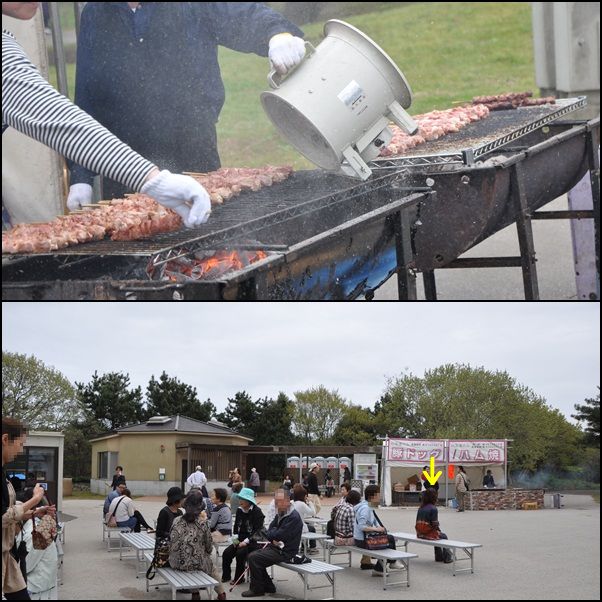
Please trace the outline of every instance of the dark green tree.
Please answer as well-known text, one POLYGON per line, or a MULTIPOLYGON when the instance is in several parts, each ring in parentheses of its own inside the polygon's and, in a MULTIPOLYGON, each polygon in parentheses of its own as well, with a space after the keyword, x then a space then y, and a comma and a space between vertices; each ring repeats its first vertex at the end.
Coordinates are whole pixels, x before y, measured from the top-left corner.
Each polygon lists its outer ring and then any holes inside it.
POLYGON ((228 398, 228 404, 225 411, 217 415, 218 420, 239 433, 254 437, 256 426, 264 404, 260 401, 254 402, 251 397, 245 390, 241 392, 237 392, 233 398, 228 398))
POLYGON ((333 444, 349 446, 350 445, 361 446, 372 445, 376 443, 376 437, 379 433, 380 424, 376 419, 372 411, 359 405, 351 404, 345 408, 344 414, 337 426, 333 435, 333 444))
POLYGON ((251 430, 254 441, 253 445, 288 445, 294 443, 295 439, 291 429, 291 419, 293 412, 293 404, 286 394, 280 392, 276 400, 266 399, 260 402, 259 412, 256 421, 253 425, 251 430))
POLYGON ((77 397, 88 412, 87 419, 97 424, 104 430, 115 430, 142 420, 143 416, 142 397, 141 388, 137 387, 130 390, 130 379, 128 374, 112 372, 99 376, 96 371, 88 384, 77 383, 77 397))
POLYGON ((146 418, 159 415, 164 416, 170 416, 178 414, 202 421, 209 421, 217 409, 209 399, 201 403, 197 396, 196 388, 181 382, 176 377, 169 377, 164 371, 157 382, 153 375, 147 387, 146 400, 147 404, 145 414, 146 418))
POLYGON ((600 448, 600 387, 598 387, 598 393, 596 397, 585 399, 585 404, 575 404, 576 414, 571 416, 580 422, 585 422, 585 438, 586 444, 600 448))

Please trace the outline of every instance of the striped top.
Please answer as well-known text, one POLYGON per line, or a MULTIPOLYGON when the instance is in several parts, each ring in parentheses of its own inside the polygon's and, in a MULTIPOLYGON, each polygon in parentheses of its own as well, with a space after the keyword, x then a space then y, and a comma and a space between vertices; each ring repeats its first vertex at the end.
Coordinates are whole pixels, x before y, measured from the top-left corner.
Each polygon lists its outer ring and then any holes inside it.
POLYGON ((139 191, 149 173, 155 166, 118 139, 100 124, 52 87, 43 77, 10 32, 2 31, 2 113, 3 133, 8 125, 24 134, 41 142, 68 158, 85 167, 119 182, 131 189, 139 191))

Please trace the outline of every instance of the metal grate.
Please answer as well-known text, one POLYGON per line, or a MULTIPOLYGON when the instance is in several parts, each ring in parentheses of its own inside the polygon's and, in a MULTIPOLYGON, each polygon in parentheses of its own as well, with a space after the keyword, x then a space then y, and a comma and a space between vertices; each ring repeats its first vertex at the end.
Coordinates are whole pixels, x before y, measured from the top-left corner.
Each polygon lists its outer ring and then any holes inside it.
POLYGON ((536 107, 525 107, 514 110, 493 111, 488 118, 471 124, 456 133, 450 134, 441 139, 425 143, 411 150, 404 157, 390 157, 375 160, 370 166, 373 170, 406 167, 422 167, 434 165, 459 164, 469 165, 488 154, 562 117, 587 105, 586 97, 568 99, 559 99, 555 105, 547 105, 536 107))
POLYGON ((368 195, 391 184, 401 177, 397 174, 391 174, 360 183, 356 180, 315 170, 295 172, 287 181, 256 192, 247 192, 215 208, 208 223, 194 230, 184 230, 158 236, 148 240, 121 242, 107 240, 89 243, 56 251, 45 255, 63 257, 94 256, 125 256, 152 257, 157 261, 165 260, 179 253, 181 249, 191 250, 216 248, 253 238, 254 232, 353 198, 368 195))

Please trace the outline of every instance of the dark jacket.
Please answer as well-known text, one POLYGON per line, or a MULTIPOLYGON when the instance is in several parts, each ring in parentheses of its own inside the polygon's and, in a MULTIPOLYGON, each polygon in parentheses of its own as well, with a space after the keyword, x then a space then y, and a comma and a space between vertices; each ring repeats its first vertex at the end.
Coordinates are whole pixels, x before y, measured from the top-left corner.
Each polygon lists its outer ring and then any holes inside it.
POLYGON ((126 479, 124 474, 119 475, 113 474, 113 479, 111 485, 111 487, 114 491, 118 485, 122 483, 126 485, 126 479))
POLYGON ((157 519, 156 532, 156 540, 168 538, 174 521, 179 516, 183 516, 182 510, 178 508, 177 513, 173 513, 167 505, 160 512, 157 519))
POLYGON ((233 534, 238 536, 238 540, 242 541, 247 538, 257 541, 262 538, 264 521, 265 519, 264 515, 257 505, 253 505, 249 512, 245 513, 240 506, 237 510, 233 530, 233 534))
MULTIPOLYGON (((219 167, 215 126, 225 99, 225 93, 218 62, 218 46, 225 46, 238 51, 267 56, 270 37, 287 31, 295 35, 304 35, 298 28, 262 3, 235 2, 145 3, 134 14, 124 2, 89 2, 83 10, 78 45, 75 102, 108 129, 142 155, 162 167, 176 172, 213 170, 219 167)), ((91 183, 92 173, 75 165, 72 169, 72 183, 84 182, 91 183)))
POLYGON ((291 503, 286 513, 282 515, 278 513, 270 525, 267 534, 267 540, 271 542, 272 540, 281 541, 285 544, 282 552, 285 558, 290 559, 298 553, 303 529, 303 522, 299 514, 291 503))
POLYGON ((312 472, 310 472, 308 476, 308 485, 307 490, 309 494, 312 494, 319 495, 320 493, 318 486, 317 476, 312 472))

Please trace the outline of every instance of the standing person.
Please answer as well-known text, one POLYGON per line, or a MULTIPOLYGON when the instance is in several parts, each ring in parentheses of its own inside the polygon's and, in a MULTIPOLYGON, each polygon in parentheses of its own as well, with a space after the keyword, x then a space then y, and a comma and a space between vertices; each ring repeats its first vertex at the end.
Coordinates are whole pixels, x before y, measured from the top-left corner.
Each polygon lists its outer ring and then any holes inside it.
POLYGON ((156 525, 156 541, 164 539, 169 539, 171 528, 175 519, 183 515, 181 507, 184 496, 180 487, 171 487, 168 491, 166 504, 159 513, 156 525))
POLYGON ((287 491, 292 498, 292 491, 293 484, 291 479, 289 475, 287 474, 286 474, 283 481, 282 486, 282 488, 286 493, 287 491))
POLYGON ((202 467, 199 465, 197 465, 194 472, 190 474, 187 480, 187 484, 189 487, 189 489, 195 486, 199 487, 202 493, 204 498, 209 498, 208 493, 206 488, 207 480, 205 473, 202 471, 202 467))
MULTIPOLYGON (((27 589, 32 600, 57 600, 58 553, 56 544, 53 540, 44 550, 33 549, 33 521, 38 525, 39 519, 33 518, 23 523, 20 533, 16 539, 18 546, 23 540, 27 550, 26 566, 27 576, 27 589)), ((25 490, 18 496, 20 501, 25 502, 31 499, 34 490, 30 488, 25 490)))
POLYGON ((343 479, 344 482, 351 482, 352 475, 348 466, 345 466, 344 468, 343 479))
POLYGON ((318 481, 317 476, 320 470, 320 466, 316 463, 312 463, 309 470, 308 479, 307 489, 309 496, 309 500, 313 503, 316 510, 316 516, 320 514, 321 508, 321 503, 320 499, 321 495, 318 485, 318 481))
POLYGON ((222 558, 222 582, 230 581, 232 585, 240 580, 244 571, 248 554, 259 547, 258 541, 263 537, 264 515, 257 505, 256 499, 252 490, 248 488, 242 488, 239 494, 239 506, 237 510, 234 524, 232 544, 223 551, 222 558), (231 564, 236 557, 236 567, 234 579, 231 579, 231 564))
POLYGON ((325 476, 326 496, 329 498, 333 496, 334 494, 335 489, 334 480, 331 474, 329 468, 326 472, 325 476))
POLYGON ((470 488, 470 480, 467 476, 463 466, 458 466, 458 473, 455 479, 456 492, 456 496, 458 503, 458 507, 457 512, 465 512, 465 497, 466 493, 470 488))
MULTIPOLYGON (((436 507, 438 494, 434 488, 430 488, 422 493, 422 503, 417 512, 416 523, 415 527, 418 538, 430 540, 448 539, 447 535, 441 532, 438 517, 438 511, 436 507)), ((447 548, 443 548, 435 546, 435 561, 449 563, 453 562, 451 551, 447 548)))
MULTIPOLYGON (((202 495, 197 492, 192 492, 185 499, 183 505, 185 512, 184 516, 175 519, 171 530, 170 539, 169 565, 172 569, 182 571, 201 571, 212 576, 219 582, 219 575, 212 561, 213 541, 208 523, 203 517, 205 505, 202 495)), ((218 594, 217 600, 226 600, 226 595, 223 584, 219 583, 214 589, 218 594)), ((199 590, 192 592, 191 600, 200 600, 199 590)))
MULTIPOLYGON (((2 110, 3 132, 9 126, 49 146, 67 158, 93 171, 119 182, 131 190, 139 191, 152 197, 159 203, 177 212, 187 227, 195 227, 208 221, 211 210, 210 197, 205 189, 190 177, 173 174, 166 170, 160 171, 156 165, 133 150, 51 86, 42 76, 10 32, 2 33, 2 110)), ((29 20, 36 14, 39 3, 29 2, 2 2, 2 14, 22 20, 29 20)), ((148 126, 160 130, 164 129, 162 125, 157 127, 155 118, 148 126)), ((153 69, 153 77, 158 76, 153 69)))
POLYGON ((213 490, 211 501, 213 505, 209 523, 213 541, 217 543, 227 541, 232 533, 232 515, 230 507, 226 504, 227 496, 227 490, 222 488, 217 488, 213 490))
POLYGON ((495 484, 492 472, 489 468, 486 472, 486 474, 483 478, 483 487, 490 488, 495 488, 495 484))
POLYGON ((425 466, 421 475, 422 485, 423 491, 433 488, 438 493, 440 485, 438 479, 433 485, 429 482, 424 473, 429 473, 430 469, 428 466, 425 466))
POLYGON ((252 489, 256 496, 258 492, 260 487, 260 479, 259 475, 254 467, 251 470, 250 477, 248 483, 248 487, 252 489))
POLYGON ((22 504, 16 504, 16 495, 12 485, 8 480, 4 469, 5 465, 13 460, 22 452, 27 432, 25 425, 18 420, 8 417, 2 417, 2 574, 2 594, 8 600, 30 600, 26 583, 21 571, 17 560, 19 553, 15 543, 15 537, 20 522, 47 514, 56 515, 56 510, 54 506, 35 508, 46 492, 40 484, 36 484, 32 491, 31 499, 22 504))
MULTIPOLYGON (((77 51, 76 103, 138 152, 154 160, 162 160, 171 171, 203 172, 217 170, 221 166, 217 145, 216 125, 226 97, 218 63, 218 47, 223 46, 242 52, 268 56, 280 73, 285 73, 301 61, 306 51, 301 30, 265 4, 247 2, 185 3, 150 2, 88 2, 82 12, 77 51), (161 115, 161 129, 154 126, 161 115)), ((68 203, 71 209, 91 201, 93 171, 73 165, 68 203)), ((130 190, 105 179, 105 198, 120 197, 130 190)))
POLYGON ((242 483, 244 488, 244 485, 242 477, 242 476, 238 468, 239 467, 235 467, 232 472, 232 482, 233 484, 238 483, 242 483))
POLYGON ((266 569, 275 564, 288 561, 298 553, 301 540, 303 522, 290 499, 284 490, 280 489, 275 492, 277 512, 276 516, 270 525, 265 538, 269 542, 267 546, 250 554, 248 559, 251 578, 249 590, 242 593, 242 597, 255 597, 262 596, 266 593, 276 593, 276 588, 266 569))
MULTIPOLYGON (((358 503, 354 507, 355 514, 354 531, 355 546, 365 549, 365 533, 372 532, 382 533, 386 531, 377 519, 370 505, 377 505, 380 497, 380 490, 378 485, 368 485, 365 490, 365 500, 358 503)), ((383 572, 383 567, 381 559, 373 567, 369 554, 362 556, 360 567, 363 569, 373 568, 373 576, 382 576, 383 572)), ((395 540, 392 535, 387 534, 390 549, 396 549, 395 540)), ((402 568, 402 564, 395 562, 390 562, 392 568, 402 568)), ((358 498, 350 498, 351 501, 358 498)))
POLYGON ((114 473, 111 485, 112 490, 114 491, 120 483, 126 484, 126 480, 125 476, 123 472, 123 467, 117 466, 114 473))

